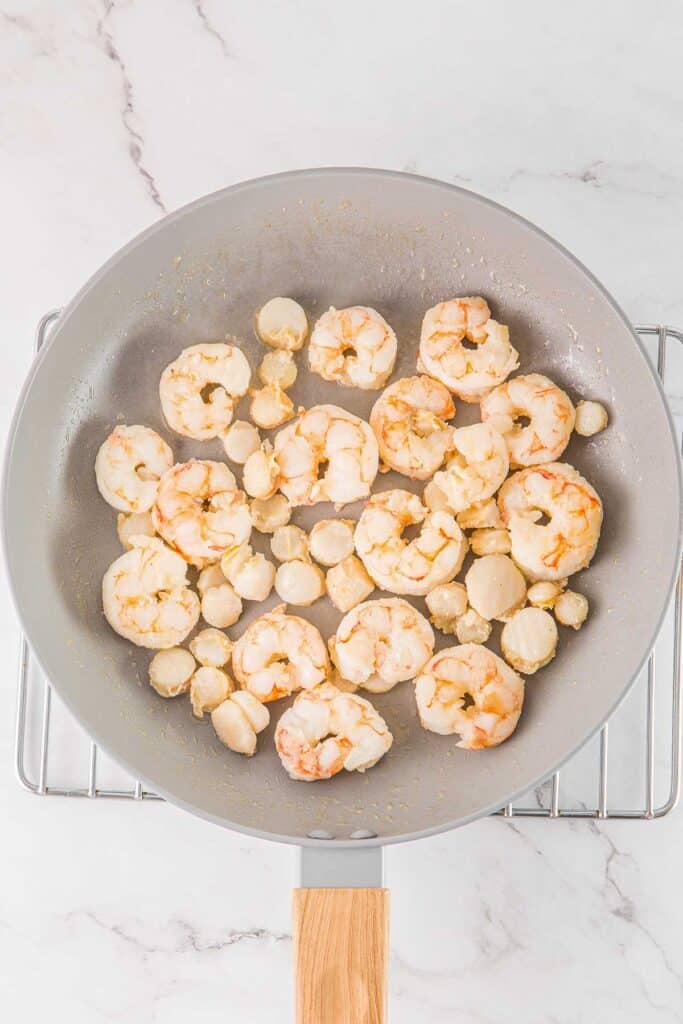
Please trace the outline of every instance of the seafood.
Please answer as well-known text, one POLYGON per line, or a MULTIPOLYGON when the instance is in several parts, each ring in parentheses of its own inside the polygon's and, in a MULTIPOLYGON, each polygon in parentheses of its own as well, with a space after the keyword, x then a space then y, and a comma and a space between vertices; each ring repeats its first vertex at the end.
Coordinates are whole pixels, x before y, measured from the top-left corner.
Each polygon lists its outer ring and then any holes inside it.
POLYGON ((258 369, 258 374, 262 383, 267 386, 276 386, 285 390, 293 385, 297 376, 297 367, 291 352, 287 350, 274 350, 265 355, 258 369))
POLYGON ((245 543, 228 549, 224 554, 221 560, 221 569, 239 597, 252 601, 265 601, 272 589, 276 573, 275 566, 261 553, 254 553, 251 545, 245 543))
POLYGON ((162 478, 152 516, 155 528, 162 538, 188 562, 201 568, 218 560, 227 547, 249 540, 252 527, 248 504, 244 492, 238 488, 234 475, 224 463, 195 459, 173 466, 162 478))
POLYGON ((125 513, 143 513, 152 507, 156 498, 160 479, 173 464, 173 451, 156 432, 147 427, 139 425, 118 425, 99 448, 95 462, 96 483, 102 496, 113 508, 125 513))
POLYGON ((362 562, 354 555, 350 555, 328 570, 326 577, 326 587, 329 598, 335 607, 345 614, 371 594, 375 588, 375 584, 368 574, 362 562))
POLYGON ((368 496, 378 470, 378 451, 376 438, 366 422, 334 405, 320 405, 303 412, 294 423, 283 428, 275 437, 274 452, 279 471, 278 486, 293 506, 310 505, 323 501, 329 501, 342 505, 368 496), (322 468, 322 476, 317 478, 322 468))
POLYGON ((518 353, 510 343, 508 328, 490 318, 490 310, 484 299, 475 297, 449 299, 428 310, 424 317, 421 330, 418 368, 440 381, 453 393, 468 402, 477 402, 494 387, 503 382, 518 365, 518 353), (464 347, 465 340, 471 342, 475 347, 464 347))
POLYGON ((186 562, 159 539, 139 536, 132 539, 132 548, 114 561, 105 573, 102 584, 103 609, 108 622, 116 632, 138 646, 154 649, 171 648, 181 643, 193 629, 199 617, 200 606, 198 597, 188 586, 186 562))
POLYGON ((384 598, 361 603, 344 616, 336 632, 333 651, 333 659, 342 677, 372 692, 386 692, 402 681, 414 678, 434 652, 434 632, 424 616, 408 602, 400 598, 384 598))
POLYGON ((602 503, 596 491, 573 467, 565 463, 549 463, 541 466, 524 469, 511 476, 500 489, 498 501, 501 516, 510 532, 513 558, 530 580, 534 581, 563 579, 588 566, 595 552, 600 534, 603 514, 602 503), (544 524, 537 522, 545 515, 549 520, 544 524))
POLYGON ((218 667, 202 666, 193 675, 190 684, 190 698, 193 714, 198 718, 202 718, 205 712, 211 712, 226 699, 234 688, 234 684, 228 675, 218 667))
POLYGON ((452 446, 453 429, 445 422, 455 416, 455 407, 448 389, 438 381, 426 376, 415 376, 398 380, 387 388, 378 399, 372 409, 369 421, 377 439, 380 456, 386 465, 404 475, 417 480, 427 480, 440 468, 452 446))
POLYGON ((274 349, 290 351, 296 351, 302 347, 308 333, 308 324, 305 312, 299 304, 290 298, 282 297, 275 297, 267 302, 258 312, 255 319, 255 327, 257 335, 262 342, 274 349))
POLYGON ((286 525, 291 517, 291 508, 287 499, 281 494, 276 494, 266 499, 254 498, 250 503, 250 512, 253 526, 259 533, 274 534, 276 530, 286 525))
POLYGON ((322 570, 309 560, 292 559, 282 563, 277 569, 274 584, 276 592, 282 601, 288 604, 299 606, 309 606, 325 594, 325 576, 322 570))
POLYGON ((478 423, 452 431, 452 446, 455 452, 448 458, 446 469, 434 474, 433 483, 443 494, 452 513, 460 513, 484 502, 496 492, 505 479, 509 470, 509 459, 505 438, 489 423, 478 423))
POLYGON ((555 601, 553 607, 555 617, 559 623, 577 630, 579 629, 588 616, 589 604, 585 596, 571 590, 567 590, 559 595, 555 601))
POLYGON ((467 592, 463 583, 449 582, 437 586, 426 595, 426 604, 430 614, 430 622, 441 631, 448 634, 454 634, 456 630, 456 621, 467 612, 467 592))
POLYGON ((373 494, 367 503, 358 523, 355 534, 356 549, 367 571, 378 586, 395 594, 425 595, 437 585, 453 579, 460 569, 468 547, 467 540, 452 515, 446 512, 428 512, 416 494, 400 489, 373 494), (420 534, 408 542, 401 536, 406 526, 421 524, 420 534))
POLYGON ((267 727, 270 721, 270 713, 263 704, 246 691, 233 692, 211 712, 211 721, 219 740, 233 751, 251 756, 256 752, 257 735, 267 727))
POLYGON ((286 525, 276 530, 271 540, 271 550, 276 559, 281 562, 286 562, 294 560, 305 561, 309 559, 309 537, 303 529, 294 525, 286 525))
POLYGON ((477 529, 473 531, 469 538, 470 546, 474 555, 483 556, 489 554, 508 554, 511 550, 511 542, 509 532, 504 529, 477 529))
POLYGON ((245 490, 251 497, 266 500, 274 496, 278 488, 279 475, 280 471, 270 441, 264 440, 256 451, 251 453, 244 464, 243 475, 243 485, 245 490))
POLYGON ((300 617, 285 614, 285 605, 280 605, 252 622, 234 646, 232 657, 232 666, 235 677, 242 687, 263 702, 272 701, 301 689, 311 689, 326 679, 330 664, 323 639, 315 626, 300 617))
POLYGON ((515 468, 529 466, 557 460, 568 445, 575 422, 575 410, 569 396, 546 376, 534 373, 512 379, 494 389, 481 400, 481 420, 490 423, 504 435, 509 452, 511 466, 515 468), (520 417, 528 420, 527 426, 519 424, 520 417))
POLYGON ((455 633, 459 643, 464 644, 471 643, 484 644, 490 637, 492 630, 491 624, 476 611, 472 608, 468 608, 466 612, 458 618, 455 624, 455 633))
POLYGON ((552 660, 556 653, 558 638, 557 627, 552 617, 548 612, 536 607, 527 607, 516 612, 504 626, 501 636, 501 650, 506 661, 516 670, 525 675, 533 674, 552 660))
POLYGON ((218 628, 208 628, 199 632, 192 640, 189 645, 190 651, 200 665, 217 668, 221 668, 230 661, 232 650, 234 645, 227 635, 218 628))
POLYGON ((575 432, 581 436, 591 436, 601 431, 607 427, 608 423, 608 414, 605 408, 599 403, 591 401, 580 401, 577 405, 576 409, 575 432))
POLYGON ((492 554, 476 558, 466 574, 465 581, 469 603, 485 620, 504 619, 524 604, 526 597, 526 583, 521 572, 508 556, 501 554, 492 554))
POLYGON ((458 747, 474 750, 498 745, 512 734, 520 717, 524 696, 524 680, 498 656, 480 644, 467 643, 439 651, 425 666, 415 682, 416 701, 421 722, 426 729, 441 735, 459 734, 458 747))
POLYGON ((256 425, 264 429, 272 429, 280 426, 292 418, 295 414, 295 408, 293 402, 282 388, 276 385, 267 385, 251 392, 250 417, 256 425))
POLYGON ((384 385, 392 372, 397 352, 397 340, 394 331, 379 313, 368 307, 355 306, 340 310, 331 307, 316 323, 311 334, 308 350, 308 360, 311 371, 320 375, 323 379, 363 389, 378 389, 384 385))
POLYGON ((251 454, 260 448, 261 440, 258 429, 251 423, 241 420, 235 420, 221 438, 227 457, 233 462, 240 465, 245 463, 251 454))
POLYGON ((194 658, 190 652, 180 647, 173 647, 163 650, 159 650, 152 659, 149 666, 149 678, 151 686, 161 697, 172 698, 186 692, 190 687, 190 681, 196 667, 194 658))
POLYGON ((284 713, 276 727, 275 740, 277 750, 283 765, 292 779, 303 781, 314 781, 328 779, 343 769, 363 772, 377 763, 392 745, 393 738, 384 721, 368 701, 352 693, 339 691, 331 682, 299 694, 291 708, 284 713))
POLYGON ((559 581, 542 581, 534 584, 527 590, 527 600, 533 606, 545 609, 549 609, 553 607, 567 580, 561 580, 559 581))
POLYGON ((122 545, 126 550, 130 550, 132 538, 139 535, 150 536, 155 536, 156 532, 153 525, 151 513, 148 511, 141 513, 120 513, 117 517, 117 534, 122 545))
POLYGON ((218 563, 213 563, 200 571, 198 576, 196 586, 200 596, 203 596, 204 592, 212 587, 217 587, 227 582, 227 580, 222 571, 218 563))
POLYGON ((321 564, 327 566, 334 566, 354 553, 354 539, 355 521, 347 519, 322 519, 315 523, 311 531, 309 543, 311 556, 321 564))
POLYGON ((225 433, 231 422, 236 403, 248 390, 251 374, 249 363, 243 353, 236 347, 221 342, 195 345, 184 349, 178 358, 166 367, 161 376, 159 390, 163 414, 170 428, 179 434, 198 440, 207 440, 225 433))
POLYGON ((456 520, 462 529, 469 529, 502 528, 504 524, 501 518, 497 503, 494 496, 484 501, 473 505, 456 515, 456 520))
POLYGON ((226 581, 216 586, 207 587, 201 595, 201 608, 202 616, 209 625, 218 629, 225 629, 238 621, 242 613, 242 602, 240 597, 236 592, 231 584, 226 581))

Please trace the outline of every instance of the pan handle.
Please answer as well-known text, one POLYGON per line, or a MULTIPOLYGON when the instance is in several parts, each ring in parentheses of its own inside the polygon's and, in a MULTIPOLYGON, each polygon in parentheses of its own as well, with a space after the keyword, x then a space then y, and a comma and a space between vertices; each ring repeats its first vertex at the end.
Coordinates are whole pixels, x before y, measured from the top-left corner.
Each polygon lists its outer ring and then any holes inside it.
POLYGON ((382 847, 361 847, 357 849, 326 849, 315 846, 302 849, 301 872, 302 886, 293 893, 293 932, 294 936, 296 1024, 386 1024, 389 941, 389 891, 382 887, 382 847))

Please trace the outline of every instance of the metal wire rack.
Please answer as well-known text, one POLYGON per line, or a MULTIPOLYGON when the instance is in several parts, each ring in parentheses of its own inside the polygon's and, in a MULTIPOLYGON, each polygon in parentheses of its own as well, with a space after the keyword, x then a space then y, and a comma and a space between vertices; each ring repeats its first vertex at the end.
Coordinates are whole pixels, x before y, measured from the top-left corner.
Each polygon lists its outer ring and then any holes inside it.
MULTIPOLYGON (((681 783, 681 641, 683 594, 682 570, 659 641, 637 683, 622 706, 593 742, 562 769, 562 785, 559 771, 533 793, 495 812, 507 818, 528 817, 586 819, 655 819, 667 815, 678 803, 681 783), (610 772, 610 750, 616 748, 619 773, 610 772)), ((21 636, 15 754, 18 779, 29 792, 42 796, 130 799, 135 801, 163 799, 105 759, 94 742, 80 731, 31 656, 26 638, 21 636)), ((670 340, 683 344, 683 332, 667 326, 643 325, 635 328, 650 347, 660 375, 664 380, 670 340)), ((36 332, 36 350, 40 347, 60 311, 54 310, 42 317, 36 332)))

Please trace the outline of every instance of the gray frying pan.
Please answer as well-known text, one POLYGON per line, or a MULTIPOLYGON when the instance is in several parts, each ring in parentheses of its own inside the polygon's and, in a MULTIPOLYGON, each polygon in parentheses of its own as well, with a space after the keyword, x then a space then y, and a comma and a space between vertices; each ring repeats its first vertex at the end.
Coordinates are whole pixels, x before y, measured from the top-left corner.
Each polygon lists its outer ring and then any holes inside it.
MULTIPOLYGON (((199 200, 155 225, 112 258, 70 303, 34 365, 20 399, 8 447, 3 495, 5 555, 17 608, 33 650, 50 680, 88 732, 138 779, 187 810, 231 829, 303 846, 303 885, 294 902, 298 946, 298 1021, 383 1021, 387 898, 381 886, 381 846, 454 828, 492 811, 543 780, 594 734, 624 696, 654 643, 673 583, 679 558, 681 479, 673 428, 658 379, 625 316, 595 279, 552 239, 508 211, 467 191, 416 176, 360 168, 300 171, 247 182, 199 200), (591 603, 591 617, 581 632, 563 630, 558 658, 528 683, 524 714, 514 737, 494 751, 457 751, 454 739, 428 734, 418 725, 410 683, 373 700, 396 736, 391 753, 366 775, 349 774, 315 785, 290 782, 278 764, 270 733, 260 737, 260 755, 248 760, 222 748, 209 726, 193 721, 184 700, 161 701, 145 682, 150 653, 133 648, 109 629, 101 613, 100 580, 107 566, 120 552, 113 513, 96 491, 93 464, 97 448, 116 422, 145 423, 164 434, 178 458, 224 456, 219 442, 199 444, 171 435, 162 421, 156 388, 162 368, 187 344, 235 335, 255 368, 263 353, 251 330, 254 311, 271 295, 292 295, 315 317, 330 305, 367 304, 378 308, 397 331, 401 346, 393 379, 415 372, 416 342, 424 309, 453 294, 484 294, 498 319, 508 324, 524 370, 546 372, 574 397, 596 397, 610 408, 610 428, 592 440, 574 438, 565 456, 596 486, 605 503, 605 524, 597 558, 576 583, 591 603)), ((342 389, 301 372, 292 395, 299 404, 334 402, 366 417, 376 394, 342 389)), ((329 636, 339 619, 325 600, 305 613, 329 636)), ((319 505, 296 518, 305 527, 331 509, 319 505)), ((457 423, 466 424, 475 413, 459 403, 457 423)), ((245 615, 235 634, 275 600, 245 615)), ((382 488, 398 485, 389 475, 377 481, 382 488)))

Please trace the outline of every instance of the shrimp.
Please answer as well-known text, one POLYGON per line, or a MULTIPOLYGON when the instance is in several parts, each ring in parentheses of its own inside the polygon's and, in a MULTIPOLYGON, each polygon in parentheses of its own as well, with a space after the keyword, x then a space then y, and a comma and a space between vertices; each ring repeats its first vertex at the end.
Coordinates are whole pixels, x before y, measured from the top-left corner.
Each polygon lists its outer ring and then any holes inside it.
POLYGON ((386 465, 412 479, 423 480, 430 478, 442 464, 452 445, 453 428, 445 422, 455 416, 455 407, 447 388, 438 381, 426 376, 415 376, 398 380, 387 388, 376 402, 371 412, 369 421, 378 442, 380 456, 386 465))
POLYGON ((339 310, 332 307, 315 323, 309 343, 308 358, 311 371, 320 375, 323 379, 366 390, 378 389, 384 385, 392 372, 397 352, 397 340, 394 331, 379 313, 368 307, 354 306, 339 310))
POLYGON ((234 674, 241 687, 265 703, 288 695, 300 689, 310 689, 325 681, 329 668, 329 660, 323 639, 315 626, 300 617, 286 614, 285 605, 281 604, 252 622, 234 646, 232 654, 232 665, 234 674))
POLYGON ((309 782, 328 779, 342 770, 363 772, 376 764, 392 745, 393 737, 384 721, 369 702, 353 693, 340 691, 330 682, 299 695, 290 709, 285 712, 278 723, 275 733, 276 748, 284 767, 292 779, 309 782))
POLYGON ((168 471, 162 479, 152 515, 154 526, 160 536, 188 562, 200 568, 218 560, 227 548, 248 541, 252 526, 246 495, 238 488, 234 475, 224 463, 193 459, 186 463, 178 464, 168 471))
POLYGON ((382 598, 361 603, 344 616, 336 632, 333 648, 333 659, 341 675, 350 682, 360 685, 371 692, 380 693, 391 689, 399 682, 414 678, 432 655, 434 648, 434 632, 424 616, 408 602, 401 598, 382 598))
POLYGON ((481 400, 481 419, 496 427, 505 437, 510 457, 510 462, 514 469, 557 460, 568 445, 575 422, 575 409, 568 395, 544 375, 534 373, 514 378, 497 387, 481 400), (522 426, 517 422, 521 416, 529 420, 527 426, 522 426))
POLYGON ((441 382, 452 392, 467 402, 477 402, 494 387, 503 382, 518 365, 518 353, 510 343, 508 328, 490 318, 490 310, 484 299, 467 297, 448 300, 428 310, 423 319, 420 342, 418 367, 441 382), (466 339, 475 345, 474 349, 463 346, 466 339))
POLYGON ((161 376, 159 388, 162 410, 169 427, 179 434, 198 440, 207 440, 224 434, 230 425, 236 403, 248 391, 251 374, 249 363, 243 353, 236 347, 222 343, 194 345, 183 350, 178 358, 166 367, 161 376))
POLYGON ((201 606, 197 596, 188 586, 186 561, 156 538, 139 536, 131 539, 131 549, 115 560, 105 573, 102 584, 103 609, 106 619, 115 632, 139 646, 151 649, 171 648, 181 644, 197 623, 201 606))
POLYGON ((160 479, 173 464, 173 451, 155 431, 145 426, 137 425, 130 426, 118 425, 101 445, 95 460, 95 470, 97 486, 103 498, 118 511, 128 513, 143 513, 151 508, 156 498, 160 479))
POLYGON ((452 580, 460 570, 468 547, 467 540, 451 514, 444 511, 429 512, 417 496, 400 488, 373 495, 367 503, 355 530, 356 549, 367 571, 378 586, 395 594, 425 595, 437 585, 452 580), (409 542, 401 537, 406 526, 422 524, 420 534, 409 542))
POLYGON ((588 566, 597 548, 603 516, 602 502, 596 491, 571 465, 564 463, 549 463, 542 466, 528 468, 514 474, 505 482, 498 495, 498 503, 502 519, 510 531, 512 557, 530 580, 561 580, 588 566), (544 514, 550 519, 545 525, 538 522, 544 514))
POLYGON ((508 450, 503 436, 488 423, 477 423, 453 431, 452 439, 455 452, 448 460, 446 469, 435 474, 433 484, 443 495, 451 511, 457 514, 483 502, 494 494, 506 478, 509 468, 508 450))
POLYGON ((524 680, 499 657, 487 648, 478 643, 466 643, 441 650, 426 664, 415 682, 415 693, 419 716, 424 728, 441 735, 460 735, 458 747, 473 750, 496 746, 512 735, 520 717, 524 696, 524 680))
POLYGON ((323 501, 329 501, 342 505, 367 497, 377 474, 379 461, 377 442, 369 425, 357 417, 334 405, 320 405, 308 409, 292 424, 282 429, 275 437, 274 454, 279 470, 278 486, 293 506, 310 505, 323 501), (318 471, 324 466, 323 475, 318 480, 318 471))

